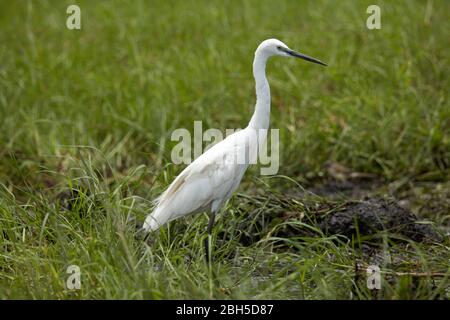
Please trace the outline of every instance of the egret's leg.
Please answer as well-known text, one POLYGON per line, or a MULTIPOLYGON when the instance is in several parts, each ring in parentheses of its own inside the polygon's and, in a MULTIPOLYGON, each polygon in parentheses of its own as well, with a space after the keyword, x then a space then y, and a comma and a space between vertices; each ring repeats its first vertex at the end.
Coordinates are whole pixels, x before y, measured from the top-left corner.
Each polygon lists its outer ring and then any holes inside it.
POLYGON ((205 247, 205 253, 206 261, 209 262, 211 254, 210 247, 212 235, 212 229, 214 224, 215 218, 215 212, 211 212, 209 218, 209 222, 207 228, 207 238, 206 238, 204 243, 205 247))

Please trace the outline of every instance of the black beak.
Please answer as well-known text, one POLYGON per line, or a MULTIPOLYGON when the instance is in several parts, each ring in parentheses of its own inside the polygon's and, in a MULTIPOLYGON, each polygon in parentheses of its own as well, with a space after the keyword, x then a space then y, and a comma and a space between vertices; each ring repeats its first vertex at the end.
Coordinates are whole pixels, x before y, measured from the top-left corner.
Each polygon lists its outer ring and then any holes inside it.
POLYGON ((327 66, 327 64, 319 60, 301 53, 296 52, 290 49, 282 47, 278 47, 278 49, 294 57, 295 57, 311 62, 325 66, 327 66))

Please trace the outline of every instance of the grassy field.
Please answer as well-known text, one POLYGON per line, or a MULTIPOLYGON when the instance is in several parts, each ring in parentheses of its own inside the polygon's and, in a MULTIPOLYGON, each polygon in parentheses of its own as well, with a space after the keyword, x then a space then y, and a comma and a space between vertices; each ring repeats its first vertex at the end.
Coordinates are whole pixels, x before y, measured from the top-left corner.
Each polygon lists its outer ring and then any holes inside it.
POLYGON ((450 151, 449 56, 450 5, 449 1, 380 1, 382 29, 373 31, 366 29, 367 7, 374 1, 254 1, 236 1, 0 1, 0 281, 0 298, 101 299, 229 299, 450 299, 450 151), (288 59, 272 59, 267 70, 272 92, 271 127, 280 129, 281 168, 277 176, 260 176, 257 165, 248 171, 238 191, 219 215, 214 234, 214 261, 210 270, 204 261, 203 246, 208 215, 202 214, 175 221, 145 242, 136 235, 136 227, 152 209, 151 202, 185 166, 171 164, 171 132, 177 128, 193 129, 194 120, 203 120, 203 128, 244 128, 252 115, 255 97, 251 66, 254 51, 262 39, 276 37, 293 48, 328 62, 327 68, 288 59), (348 237, 322 232, 312 217, 366 196, 394 200, 415 213, 420 221, 436 229, 443 241, 415 241, 387 231, 370 236, 359 235, 348 237), (383 271, 381 291, 375 293, 366 287, 365 265, 378 263, 383 271), (66 29, 66 6, 75 3, 80 6, 82 30, 66 29), (78 265, 81 271, 81 290, 66 289, 67 266, 78 265), (366 191, 359 182, 349 181, 354 172, 377 181, 366 191), (351 184, 351 192, 318 192, 337 182, 351 184))

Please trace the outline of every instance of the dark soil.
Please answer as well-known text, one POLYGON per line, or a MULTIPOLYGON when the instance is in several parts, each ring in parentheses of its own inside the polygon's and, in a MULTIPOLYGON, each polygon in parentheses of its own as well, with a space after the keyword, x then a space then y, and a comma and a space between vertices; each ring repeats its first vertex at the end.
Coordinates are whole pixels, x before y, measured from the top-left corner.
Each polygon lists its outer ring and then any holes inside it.
POLYGON ((363 236, 368 235, 374 235, 382 231, 386 231, 403 236, 415 241, 442 241, 440 235, 434 230, 430 224, 425 224, 418 221, 418 217, 408 210, 400 206, 393 200, 369 198, 361 201, 347 203, 340 209, 335 212, 327 214, 318 224, 321 230, 327 234, 339 234, 350 238, 359 234, 363 236))
MULTIPOLYGON (((443 238, 432 223, 416 215, 407 207, 401 205, 404 201, 398 200, 392 195, 385 197, 385 192, 379 192, 380 188, 387 188, 381 179, 359 175, 353 178, 339 180, 331 178, 318 183, 305 190, 296 189, 285 193, 285 199, 280 200, 275 197, 273 205, 267 204, 267 210, 250 209, 246 206, 242 213, 246 216, 235 229, 242 231, 238 240, 244 245, 249 245, 258 241, 267 235, 267 233, 282 222, 293 221, 301 221, 306 224, 319 229, 326 235, 341 235, 351 239, 360 236, 369 236, 371 241, 380 238, 381 233, 388 233, 391 239, 408 239, 419 242, 442 242, 443 238), (308 208, 304 212, 292 211, 289 206, 282 202, 298 201, 308 208), (311 201, 311 193, 321 197, 311 201)), ((317 236, 317 232, 297 224, 292 225, 288 223, 277 229, 271 236, 283 238, 317 236)))

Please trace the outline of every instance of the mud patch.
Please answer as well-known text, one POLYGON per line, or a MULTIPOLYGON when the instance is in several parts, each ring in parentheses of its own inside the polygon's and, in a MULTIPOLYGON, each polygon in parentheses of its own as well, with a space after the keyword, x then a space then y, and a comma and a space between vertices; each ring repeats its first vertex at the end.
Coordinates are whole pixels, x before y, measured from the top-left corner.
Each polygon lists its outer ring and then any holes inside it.
POLYGON ((245 246, 251 245, 268 236, 280 238, 297 238, 300 242, 302 237, 313 237, 320 236, 320 231, 327 235, 341 235, 350 239, 362 236, 372 243, 378 242, 383 234, 388 234, 391 240, 401 241, 409 239, 418 242, 443 242, 443 237, 432 222, 423 220, 408 209, 401 206, 398 201, 377 196, 366 196, 359 200, 331 200, 326 198, 306 197, 304 192, 296 196, 288 195, 272 195, 268 197, 244 197, 240 199, 241 207, 237 219, 229 219, 227 232, 221 234, 220 238, 226 238, 231 234, 238 234, 238 241, 245 246))
POLYGON ((343 235, 349 238, 356 236, 358 233, 363 236, 370 235, 374 235, 382 231, 387 231, 392 234, 396 234, 404 236, 415 241, 442 241, 441 236, 434 230, 430 224, 422 222, 410 211, 402 207, 392 200, 380 199, 366 199, 361 201, 345 203, 341 208, 334 212, 330 212, 321 219, 318 225, 323 232, 327 234, 338 234, 343 235))

